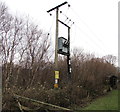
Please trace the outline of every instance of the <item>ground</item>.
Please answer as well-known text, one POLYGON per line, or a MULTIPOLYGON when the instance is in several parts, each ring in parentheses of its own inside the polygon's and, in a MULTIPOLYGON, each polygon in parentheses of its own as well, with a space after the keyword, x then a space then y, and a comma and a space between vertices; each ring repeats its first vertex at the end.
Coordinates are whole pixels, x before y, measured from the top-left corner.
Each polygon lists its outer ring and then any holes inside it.
POLYGON ((120 94, 118 94, 120 91, 118 93, 118 90, 114 90, 112 91, 109 93, 107 93, 109 94, 105 96, 97 99, 95 101, 91 102, 92 103, 87 106, 87 107, 81 109, 84 110, 118 110, 119 105, 118 104, 118 95, 120 95, 120 94))

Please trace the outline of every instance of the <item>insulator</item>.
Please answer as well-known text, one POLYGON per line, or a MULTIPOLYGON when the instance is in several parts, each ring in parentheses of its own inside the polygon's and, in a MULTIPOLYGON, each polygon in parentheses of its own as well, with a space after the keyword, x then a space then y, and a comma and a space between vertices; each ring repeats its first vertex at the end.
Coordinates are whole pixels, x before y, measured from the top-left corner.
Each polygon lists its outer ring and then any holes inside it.
POLYGON ((62 13, 62 11, 59 12, 62 13))
POLYGON ((51 12, 50 15, 51 16, 52 16, 51 12))
POLYGON ((68 4, 68 7, 70 7, 70 4, 68 4))

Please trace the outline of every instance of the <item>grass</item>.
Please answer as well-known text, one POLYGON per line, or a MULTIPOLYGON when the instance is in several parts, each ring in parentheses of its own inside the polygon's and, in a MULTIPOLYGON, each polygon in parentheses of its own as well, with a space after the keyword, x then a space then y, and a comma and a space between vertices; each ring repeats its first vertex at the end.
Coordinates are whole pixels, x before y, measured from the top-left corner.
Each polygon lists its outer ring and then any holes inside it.
POLYGON ((81 110, 118 110, 118 90, 114 90, 112 91, 109 93, 107 93, 109 94, 101 98, 99 98, 86 107, 81 110))

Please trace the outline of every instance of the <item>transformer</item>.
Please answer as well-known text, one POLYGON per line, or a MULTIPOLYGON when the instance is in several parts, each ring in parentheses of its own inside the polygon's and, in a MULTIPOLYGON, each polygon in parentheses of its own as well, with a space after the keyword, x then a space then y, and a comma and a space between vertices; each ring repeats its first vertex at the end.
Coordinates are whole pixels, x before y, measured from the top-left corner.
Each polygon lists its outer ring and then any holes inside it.
POLYGON ((64 55, 68 55, 69 45, 68 44, 68 40, 67 39, 63 37, 59 37, 58 40, 58 53, 64 55))

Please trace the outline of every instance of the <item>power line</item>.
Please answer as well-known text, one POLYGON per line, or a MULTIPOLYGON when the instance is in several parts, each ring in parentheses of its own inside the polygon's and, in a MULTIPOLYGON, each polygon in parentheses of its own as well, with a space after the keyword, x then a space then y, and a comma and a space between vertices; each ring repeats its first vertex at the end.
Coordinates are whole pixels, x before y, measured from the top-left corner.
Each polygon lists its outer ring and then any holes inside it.
MULTIPOLYGON (((75 24, 75 25, 79 30, 80 31, 85 35, 87 36, 85 37, 89 37, 89 40, 93 43, 94 42, 94 44, 92 44, 90 45, 88 41, 86 41, 90 46, 92 45, 93 50, 97 45, 98 48, 98 46, 94 41, 94 40, 91 41, 90 37, 91 39, 91 37, 78 26, 75 24), (96 46, 94 46, 95 44, 96 46)), ((101 50, 105 55, 106 51, 105 53, 104 49, 100 48, 100 47, 99 45, 99 49, 101 49, 101 50)), ((80 33, 80 32, 79 31, 79 33, 80 33)))
MULTIPOLYGON (((76 27, 83 32, 86 36, 91 38, 94 43, 98 46, 97 47, 99 46, 100 49, 103 49, 101 50, 105 52, 103 53, 106 53, 104 49, 100 46, 98 45, 100 44, 96 44, 96 42, 94 42, 94 40, 90 37, 92 36, 90 36, 85 32, 76 24, 75 25, 76 27)), ((65 18, 69 21, 68 22, 72 20, 70 19, 69 19, 67 15, 65 15, 62 11, 61 14, 65 17, 67 17, 65 18)), ((73 23, 74 25, 74 22, 73 23)), ((87 43, 88 43, 88 42, 87 41, 87 43)), ((93 44, 92 43, 92 45, 93 45, 93 44)))
MULTIPOLYGON (((81 21, 89 30, 92 34, 93 35, 96 37, 98 38, 96 38, 95 39, 99 42, 100 40, 101 41, 100 46, 101 44, 106 47, 103 48, 107 50, 105 51, 109 51, 105 48, 108 46, 105 46, 105 45, 100 38, 99 39, 98 37, 92 30, 81 18, 82 17, 78 17, 80 16, 75 12, 73 8, 71 8, 71 9, 77 17, 80 21, 81 19, 81 21), (98 40, 99 40, 99 41, 98 41, 98 40)), ((109 48, 108 47, 108 49, 109 49, 109 48)))
MULTIPOLYGON (((91 37, 92 36, 90 36, 79 27, 78 24, 75 24, 75 25, 79 30, 83 32, 83 34, 92 39, 92 41, 94 41, 91 37)), ((70 20, 72 19, 67 18, 69 17, 61 11, 59 12, 66 18, 65 22, 67 20, 68 21, 67 25, 70 21, 71 22, 74 24, 74 22, 70 20)), ((104 55, 106 53, 104 49, 100 46, 99 45, 99 44, 96 44, 96 42, 94 42, 97 46, 98 47, 99 46, 100 49, 102 49, 102 53, 104 50, 104 55)), ((92 44, 91 44, 92 46, 94 45, 92 44)), ((94 48, 93 46, 92 48, 94 48)), ((90 39, 89 38, 89 40, 90 40, 90 39)), ((87 41, 87 43, 88 43, 88 42, 87 41)), ((89 43, 89 45, 90 45, 90 44, 89 43)))
POLYGON ((67 22, 67 24, 71 23, 71 25, 69 26, 72 26, 75 22, 71 20, 73 19, 71 19, 65 14, 61 11, 59 12, 66 18, 64 22, 67 22))

